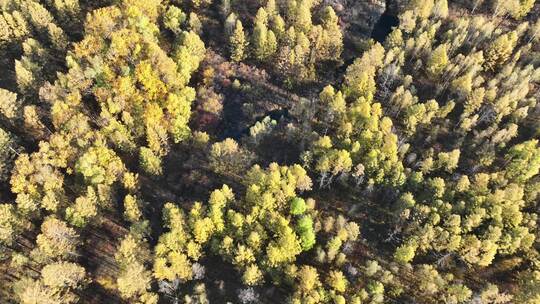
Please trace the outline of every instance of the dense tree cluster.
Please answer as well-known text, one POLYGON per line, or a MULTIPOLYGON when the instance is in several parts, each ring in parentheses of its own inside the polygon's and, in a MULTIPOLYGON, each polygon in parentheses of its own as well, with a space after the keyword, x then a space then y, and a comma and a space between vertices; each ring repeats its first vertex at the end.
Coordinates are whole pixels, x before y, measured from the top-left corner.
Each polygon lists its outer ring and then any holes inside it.
MULTIPOLYGON (((311 102, 297 104, 298 111, 304 118, 316 121, 315 127, 304 129, 302 134, 313 138, 311 147, 304 155, 304 161, 319 174, 319 187, 328 187, 337 179, 361 189, 372 197, 384 197, 396 218, 389 240, 398 243, 393 258, 400 263, 410 263, 419 255, 435 258, 437 264, 451 265, 459 261, 482 267, 490 266, 495 259, 515 255, 535 256, 530 262, 536 263, 535 239, 537 215, 534 211, 538 190, 538 140, 530 136, 530 122, 536 115, 535 87, 539 79, 536 61, 531 54, 537 50, 526 21, 514 27, 497 29, 495 23, 480 16, 452 19, 440 13, 440 4, 433 7, 433 1, 416 1, 401 16, 400 26, 392 31, 383 45, 375 43, 348 68, 340 91, 329 85, 320 92, 315 111, 306 109, 315 105, 311 102)), ((466 302, 473 295, 464 286, 459 298, 445 302, 466 302)))
POLYGON ((338 18, 332 6, 319 7, 317 1, 309 0, 292 0, 279 3, 274 0, 268 0, 265 6, 259 8, 254 19, 250 39, 246 36, 241 19, 232 11, 224 21, 226 34, 230 36, 230 56, 233 61, 239 61, 250 55, 256 60, 269 63, 277 62, 276 68, 284 79, 287 86, 315 79, 317 68, 325 61, 339 62, 343 47, 343 36, 338 22, 338 18))
MULTIPOLYGON (((39 97, 41 104, 23 106, 15 94, 2 90, 2 113, 12 126, 24 126, 31 137, 40 140, 38 149, 30 154, 20 153, 16 138, 3 130, 2 171, 12 168, 11 177, 11 190, 16 196, 14 207, 2 204, 3 242, 14 242, 16 232, 27 226, 22 223, 27 220, 38 221, 45 216, 36 244, 24 265, 31 263, 41 278, 32 273, 24 274, 15 286, 18 302, 33 303, 42 296, 47 303, 70 303, 78 301, 73 291, 87 281, 84 268, 76 264, 78 257, 79 233, 74 229, 81 229, 97 220, 97 215, 112 207, 118 190, 125 189, 132 192, 136 182, 118 153, 127 156, 140 150, 142 169, 156 173, 161 172, 160 160, 169 148, 169 136, 173 142, 179 142, 191 136, 187 124, 190 114, 190 104, 195 96, 194 90, 187 86, 191 75, 204 55, 204 45, 194 32, 182 31, 169 53, 160 48, 158 41, 160 33, 157 24, 159 2, 123 1, 117 5, 98 9, 90 13, 84 26, 85 37, 66 53, 67 71, 58 75, 53 85, 39 75, 51 59, 46 53, 54 50, 42 47, 38 41, 30 38, 23 42, 23 60, 15 62, 18 90, 29 104, 39 97), (94 100, 95 106, 84 101, 90 99, 94 100), (151 157, 144 158, 146 150, 151 157), (13 166, 13 157, 18 156, 13 166)), ((49 12, 40 3, 12 1, 7 7, 14 10, 12 16, 20 16, 16 8, 26 13, 38 36, 44 31, 50 35, 53 48, 64 49, 68 43, 60 44, 63 31, 55 25, 49 12)), ((144 260, 137 264, 124 266, 119 279, 119 288, 124 298, 139 296, 149 303, 153 297, 125 286, 126 277, 136 278, 144 260)), ((67 19, 78 14, 78 1, 56 1, 54 6, 62 17, 67 19)), ((126 199, 128 219, 135 222, 142 220, 137 205, 126 199)), ((119 264, 128 263, 119 258, 119 264)), ((4 18, 11 16, 6 10, 4 18)))
POLYGON ((216 255, 233 265, 241 273, 243 283, 249 286, 259 285, 269 280, 277 284, 289 284, 296 290, 291 299, 293 303, 316 303, 327 300, 344 301, 347 297, 359 304, 360 298, 341 269, 347 260, 346 253, 340 252, 345 243, 349 246, 357 240, 359 233, 359 226, 340 217, 336 220, 331 217, 325 217, 317 210, 313 199, 302 199, 297 192, 311 190, 311 180, 300 166, 281 167, 274 163, 265 170, 256 165, 248 171, 244 181, 246 192, 244 200, 236 200, 232 189, 225 185, 211 193, 208 204, 195 203, 187 213, 171 203, 167 203, 164 208, 164 222, 169 231, 161 235, 158 244, 155 249, 154 276, 169 285, 176 280, 183 282, 202 279, 198 264, 201 258, 208 255, 216 255), (317 268, 308 264, 304 265, 297 265, 297 260, 311 253, 316 255, 317 264, 328 265, 331 269, 328 279, 319 278, 317 268), (318 238, 320 245, 314 250, 318 238))

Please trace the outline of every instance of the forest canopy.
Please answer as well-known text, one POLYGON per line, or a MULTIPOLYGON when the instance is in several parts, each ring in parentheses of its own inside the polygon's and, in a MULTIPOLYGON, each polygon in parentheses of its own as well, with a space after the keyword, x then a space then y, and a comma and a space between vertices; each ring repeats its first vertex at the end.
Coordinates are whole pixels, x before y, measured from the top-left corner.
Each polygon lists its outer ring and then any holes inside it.
POLYGON ((534 0, 392 0, 383 1, 257 0, 0 0, 0 207, 0 303, 45 304, 98 303, 224 303, 359 304, 368 303, 499 304, 508 303, 540 304, 539 206, 540 189, 540 5, 534 0))

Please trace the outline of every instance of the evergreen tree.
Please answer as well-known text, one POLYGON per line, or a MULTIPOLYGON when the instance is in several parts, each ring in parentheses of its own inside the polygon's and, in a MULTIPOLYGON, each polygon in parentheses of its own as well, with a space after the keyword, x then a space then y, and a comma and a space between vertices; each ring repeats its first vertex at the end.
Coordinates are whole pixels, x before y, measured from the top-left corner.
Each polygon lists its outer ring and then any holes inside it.
POLYGON ((244 32, 242 24, 240 20, 237 20, 234 29, 234 31, 230 37, 230 47, 231 59, 236 62, 241 62, 246 56, 246 52, 248 43, 247 43, 244 32))
POLYGON ((499 67, 505 62, 507 61, 512 53, 518 38, 516 34, 512 32, 500 36, 490 45, 486 52, 485 57, 486 57, 485 64, 488 69, 494 70, 499 67))
POLYGON ((428 61, 427 66, 427 70, 429 74, 436 77, 441 75, 444 70, 448 64, 447 45, 440 45, 433 51, 428 61))

